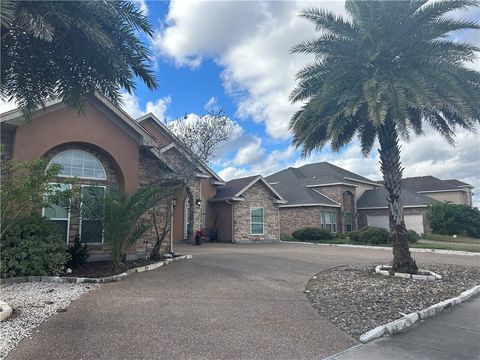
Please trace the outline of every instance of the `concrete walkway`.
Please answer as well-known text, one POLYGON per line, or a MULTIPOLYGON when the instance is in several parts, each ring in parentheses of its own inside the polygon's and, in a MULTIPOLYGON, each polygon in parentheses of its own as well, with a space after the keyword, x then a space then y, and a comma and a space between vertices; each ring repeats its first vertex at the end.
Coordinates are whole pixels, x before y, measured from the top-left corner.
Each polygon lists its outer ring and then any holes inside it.
MULTIPOLYGON (((31 338, 23 340, 7 359, 55 360, 124 359, 247 359, 321 359, 356 345, 357 341, 315 312, 303 293, 305 284, 310 276, 326 268, 351 263, 373 262, 384 263, 391 259, 391 251, 383 250, 292 244, 276 244, 206 244, 200 247, 182 246, 175 249, 183 253, 193 253, 193 259, 148 272, 136 274, 118 283, 105 284, 74 302, 67 312, 55 315, 37 329, 31 338)), ((419 263, 478 264, 478 257, 459 256, 421 253, 414 255, 419 263)))
POLYGON ((443 312, 436 317, 427 320, 417 325, 405 332, 391 337, 382 338, 367 344, 354 347, 338 355, 330 357, 327 360, 382 360, 386 359, 393 360, 415 360, 419 359, 430 360, 455 360, 480 359, 480 296, 443 312))

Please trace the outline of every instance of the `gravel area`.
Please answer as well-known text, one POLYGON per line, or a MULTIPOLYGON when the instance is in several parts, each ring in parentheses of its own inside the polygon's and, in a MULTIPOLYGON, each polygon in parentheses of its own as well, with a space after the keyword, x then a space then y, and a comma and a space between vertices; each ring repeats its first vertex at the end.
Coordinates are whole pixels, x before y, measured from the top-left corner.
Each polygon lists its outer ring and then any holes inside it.
POLYGON ((1 331, 0 344, 0 359, 4 358, 23 338, 31 336, 33 329, 40 325, 44 321, 54 314, 64 312, 71 302, 90 290, 97 288, 100 285, 92 284, 73 284, 33 282, 5 285, 1 285, 1 299, 10 305, 13 309, 13 313, 11 317, 0 324, 1 331))
POLYGON ((315 309, 323 316, 357 339, 363 333, 378 326, 400 318, 405 314, 418 311, 444 300, 457 296, 462 292, 480 284, 480 268, 472 266, 448 265, 431 265, 425 266, 419 265, 419 269, 428 269, 442 275, 442 279, 434 281, 405 279, 383 276, 375 273, 374 269, 377 264, 343 266, 323 271, 310 279, 306 286, 307 297, 315 309))

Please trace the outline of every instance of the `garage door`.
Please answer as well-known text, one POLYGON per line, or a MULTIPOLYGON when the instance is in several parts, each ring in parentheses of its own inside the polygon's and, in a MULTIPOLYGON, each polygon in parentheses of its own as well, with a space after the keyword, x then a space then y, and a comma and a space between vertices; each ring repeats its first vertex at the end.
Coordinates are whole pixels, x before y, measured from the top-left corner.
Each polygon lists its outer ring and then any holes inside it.
MULTIPOLYGON (((423 226, 423 219, 422 215, 406 215, 404 216, 406 228, 409 230, 413 230, 419 234, 423 234, 424 231, 423 226)), ((388 220, 388 216, 373 216, 367 215, 367 222, 368 226, 374 226, 383 228, 388 229, 389 227, 388 220)))

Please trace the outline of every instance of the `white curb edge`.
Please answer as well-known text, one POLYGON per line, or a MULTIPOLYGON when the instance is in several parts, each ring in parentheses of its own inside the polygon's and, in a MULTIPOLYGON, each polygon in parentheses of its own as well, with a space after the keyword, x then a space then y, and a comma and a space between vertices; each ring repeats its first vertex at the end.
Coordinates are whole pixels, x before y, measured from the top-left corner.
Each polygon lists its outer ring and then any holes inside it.
MULTIPOLYGON (((404 278, 418 280, 441 280, 442 276, 430 270, 418 269, 419 274, 414 274, 395 272, 394 277, 404 278)), ((388 265, 379 265, 375 267, 375 273, 385 276, 390 276, 390 273, 388 269, 392 269, 392 266, 388 265)))
POLYGON ((155 263, 130 269, 123 273, 122 273, 107 277, 94 278, 57 276, 33 276, 17 277, 2 279, 0 279, 0 283, 3 285, 30 282, 38 282, 75 283, 107 283, 119 281, 133 274, 152 270, 168 265, 174 262, 191 259, 193 255, 183 255, 155 263))
POLYGON ((7 319, 12 315, 13 311, 11 307, 6 303, 5 302, 0 300, 0 310, 1 308, 0 315, 0 321, 3 321, 7 319))
POLYGON ((381 325, 362 334, 359 339, 361 342, 365 343, 386 335, 393 335, 411 326, 418 321, 427 319, 436 315, 445 309, 458 305, 475 296, 480 294, 480 284, 474 287, 461 293, 458 297, 456 297, 442 301, 427 308, 416 312, 411 313, 401 318, 383 325, 381 325))
MULTIPOLYGON (((281 240, 280 243, 298 244, 309 245, 326 246, 345 247, 358 248, 362 248, 380 250, 392 250, 392 247, 378 246, 365 245, 345 244, 339 244, 317 243, 311 242, 291 241, 281 240)), ((480 256, 480 252, 472 252, 457 250, 432 249, 416 248, 410 248, 411 252, 425 253, 429 253, 449 255, 477 256, 480 256)))

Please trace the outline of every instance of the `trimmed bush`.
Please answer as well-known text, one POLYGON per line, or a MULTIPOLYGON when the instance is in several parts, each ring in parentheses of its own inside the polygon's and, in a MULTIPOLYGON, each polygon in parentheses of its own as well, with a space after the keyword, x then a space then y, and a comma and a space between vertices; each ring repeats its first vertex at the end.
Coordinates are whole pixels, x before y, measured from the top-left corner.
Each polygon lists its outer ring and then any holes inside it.
POLYGON ((324 229, 316 228, 305 228, 303 229, 299 229, 292 233, 292 236, 298 240, 330 240, 334 238, 334 235, 330 232, 324 229))
POLYGON ((427 212, 427 218, 434 233, 445 235, 462 235, 476 238, 480 238, 480 210, 466 205, 459 205, 445 202, 430 206, 427 212))
POLYGON ((420 235, 413 230, 408 230, 408 242, 411 243, 415 243, 420 239, 420 235))
POLYGON ((67 253, 67 247, 57 226, 53 223, 45 218, 38 215, 31 215, 20 219, 7 230, 1 240, 1 263, 0 270, 2 278, 21 276, 38 276, 57 275, 63 271, 64 266, 71 256, 67 253))
POLYGON ((389 233, 387 229, 369 226, 359 230, 351 232, 350 238, 354 242, 364 244, 373 244, 371 245, 380 244, 386 244, 388 241, 388 237, 389 233))

